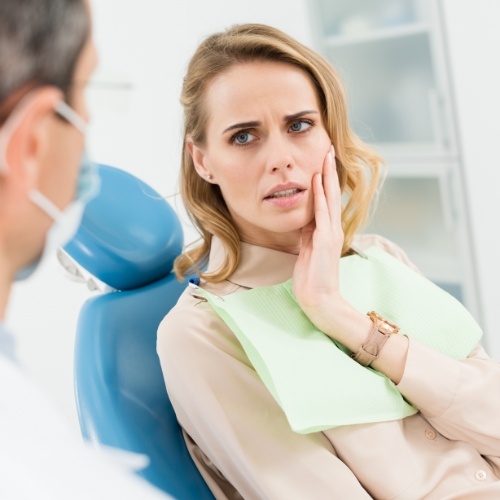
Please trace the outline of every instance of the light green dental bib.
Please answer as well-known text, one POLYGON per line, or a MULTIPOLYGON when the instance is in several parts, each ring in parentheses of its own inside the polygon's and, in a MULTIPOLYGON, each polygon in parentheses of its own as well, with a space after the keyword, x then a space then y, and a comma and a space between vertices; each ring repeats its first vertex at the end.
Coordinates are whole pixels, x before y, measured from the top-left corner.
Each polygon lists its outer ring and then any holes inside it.
MULTIPOLYGON (((402 419, 418 411, 405 401, 391 380, 373 369, 363 367, 351 358, 347 349, 316 329, 299 307, 292 293, 292 285, 290 280, 282 284, 254 289, 219 297, 199 288, 210 304, 236 335, 257 372, 286 415, 292 429, 299 433, 311 433, 338 426, 402 419)), ((363 314, 373 310, 399 325, 402 333, 455 359, 465 359, 482 336, 481 329, 461 303, 434 284, 379 248, 371 247, 366 253, 367 259, 355 254, 340 260, 340 287, 343 297, 363 314)))

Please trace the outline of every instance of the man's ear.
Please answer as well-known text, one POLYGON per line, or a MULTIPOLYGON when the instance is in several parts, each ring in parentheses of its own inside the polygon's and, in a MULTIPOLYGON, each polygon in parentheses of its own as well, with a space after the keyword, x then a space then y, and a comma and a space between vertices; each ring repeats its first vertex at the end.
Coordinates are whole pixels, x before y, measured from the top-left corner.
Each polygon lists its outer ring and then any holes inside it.
POLYGON ((54 108, 56 103, 63 98, 62 92, 54 87, 44 87, 32 91, 21 100, 2 127, 0 134, 2 145, 0 152, 2 152, 0 175, 7 176, 30 187, 35 183, 39 170, 39 166, 42 161, 49 143, 48 138, 52 121, 54 117, 54 108))
POLYGON ((206 158, 204 150, 200 147, 194 144, 194 142, 190 139, 186 139, 186 148, 191 156, 193 161, 194 166, 199 176, 208 182, 213 182, 213 178, 211 173, 206 164, 206 158))

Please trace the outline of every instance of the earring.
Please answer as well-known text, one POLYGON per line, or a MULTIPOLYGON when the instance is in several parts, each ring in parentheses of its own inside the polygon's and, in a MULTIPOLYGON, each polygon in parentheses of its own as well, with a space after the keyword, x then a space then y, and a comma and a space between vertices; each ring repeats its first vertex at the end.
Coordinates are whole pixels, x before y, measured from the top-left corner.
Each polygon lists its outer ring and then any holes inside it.
POLYGON ((211 174, 207 174, 206 177, 207 180, 212 180, 213 176, 211 174))

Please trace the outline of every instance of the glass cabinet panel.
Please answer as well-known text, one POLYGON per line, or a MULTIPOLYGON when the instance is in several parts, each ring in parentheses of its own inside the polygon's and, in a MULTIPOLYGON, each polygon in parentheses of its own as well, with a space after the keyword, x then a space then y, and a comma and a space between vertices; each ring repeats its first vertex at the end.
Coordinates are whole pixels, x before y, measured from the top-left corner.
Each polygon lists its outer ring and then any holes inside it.
POLYGON ((346 85, 353 129, 366 141, 392 147, 407 143, 413 147, 436 151, 441 148, 443 132, 436 117, 439 100, 439 91, 435 76, 429 18, 424 7, 428 1, 390 0, 371 0, 339 1, 319 0, 316 4, 320 50, 338 70, 346 85))

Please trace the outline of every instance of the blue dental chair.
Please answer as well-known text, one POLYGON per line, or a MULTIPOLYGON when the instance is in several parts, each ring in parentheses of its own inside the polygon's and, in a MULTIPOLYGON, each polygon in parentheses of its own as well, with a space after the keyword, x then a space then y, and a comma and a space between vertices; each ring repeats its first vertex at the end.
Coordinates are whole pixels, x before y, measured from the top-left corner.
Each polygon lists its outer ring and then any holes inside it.
POLYGON ((102 292, 86 300, 79 316, 75 346, 75 392, 79 420, 83 436, 97 446, 101 444, 147 455, 150 460, 149 466, 137 473, 176 499, 213 499, 211 492, 191 459, 166 391, 156 351, 156 331, 161 320, 175 303, 187 284, 178 282, 172 272, 173 261, 181 251, 183 243, 182 229, 177 216, 165 199, 138 178, 117 168, 100 165, 101 190, 99 195, 88 204, 80 228, 75 236, 59 253, 59 260, 75 278, 86 282, 89 288, 102 292))

